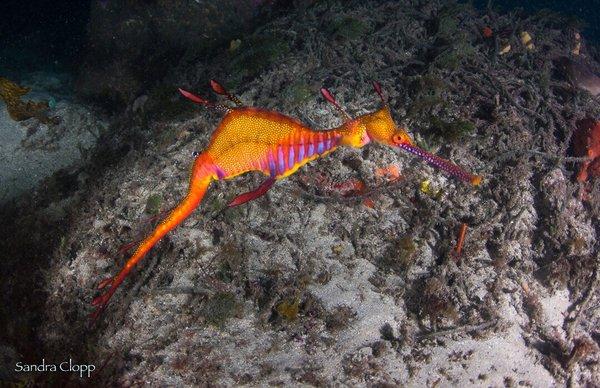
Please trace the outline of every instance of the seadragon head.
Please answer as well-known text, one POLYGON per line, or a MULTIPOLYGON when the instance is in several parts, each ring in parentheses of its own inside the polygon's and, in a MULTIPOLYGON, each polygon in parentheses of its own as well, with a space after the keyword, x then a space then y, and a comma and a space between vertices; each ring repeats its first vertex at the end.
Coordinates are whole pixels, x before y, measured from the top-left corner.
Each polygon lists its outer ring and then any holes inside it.
POLYGON ((390 146, 399 146, 404 144, 409 145, 413 145, 413 142, 410 136, 405 129, 397 126, 392 117, 388 106, 387 104, 374 112, 362 115, 356 119, 364 127, 368 137, 371 141, 375 141, 390 146))
POLYGON ((431 165, 440 169, 461 180, 476 186, 481 183, 481 176, 471 174, 449 161, 428 152, 416 146, 405 128, 399 127, 392 117, 387 101, 384 97, 379 83, 374 82, 374 88, 383 103, 382 107, 373 112, 362 115, 352 119, 338 104, 327 89, 321 89, 322 95, 347 119, 340 129, 342 133, 341 144, 353 147, 361 147, 372 141, 387 145, 398 149, 402 149, 421 158, 431 165))

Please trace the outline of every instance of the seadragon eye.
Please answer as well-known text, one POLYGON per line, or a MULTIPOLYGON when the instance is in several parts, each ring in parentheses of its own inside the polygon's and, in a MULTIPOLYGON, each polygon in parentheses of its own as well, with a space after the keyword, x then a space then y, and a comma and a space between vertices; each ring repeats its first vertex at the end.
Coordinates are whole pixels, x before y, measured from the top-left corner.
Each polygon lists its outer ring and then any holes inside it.
POLYGON ((403 139, 401 135, 398 134, 394 134, 392 138, 392 140, 395 144, 399 144, 403 143, 403 139))

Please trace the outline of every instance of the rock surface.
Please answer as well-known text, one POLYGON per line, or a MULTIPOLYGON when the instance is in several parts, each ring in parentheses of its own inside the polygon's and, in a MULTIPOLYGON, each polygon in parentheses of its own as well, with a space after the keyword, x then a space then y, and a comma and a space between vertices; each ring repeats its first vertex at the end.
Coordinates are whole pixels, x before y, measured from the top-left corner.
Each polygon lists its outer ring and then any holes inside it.
MULTIPOLYGON (((380 146, 339 150, 276 185, 267 195, 242 207, 219 212, 232 197, 257 186, 261 178, 253 174, 212 185, 197 212, 159 243, 115 296, 102 321, 93 329, 85 328, 95 285, 119 269, 125 258, 116 254, 118 247, 144 236, 154 225, 145 209, 167 210, 184 196, 193 152, 205 146, 219 117, 209 112, 131 121, 146 123, 144 142, 99 174, 86 174, 72 201, 54 199, 37 211, 47 216, 54 209, 65 209, 60 230, 45 236, 52 241, 44 255, 27 252, 27 259, 43 267, 42 297, 30 312, 6 296, 5 306, 23 312, 19 322, 36 322, 40 347, 59 358, 68 355, 102 369, 84 383, 127 385, 310 385, 517 386, 587 385, 599 381, 599 245, 600 186, 595 182, 583 188, 573 179, 578 166, 568 163, 569 137, 577 119, 600 116, 600 106, 589 94, 579 95, 554 71, 552 51, 568 50, 571 37, 560 22, 541 14, 523 18, 514 14, 485 16, 466 6, 413 2, 322 2, 279 17, 243 39, 237 54, 223 52, 172 75, 169 81, 186 87, 206 84, 206 76, 217 69, 246 103, 286 113, 323 129, 338 123, 331 109, 317 96, 320 85, 327 85, 352 115, 374 109, 377 99, 367 81, 380 80, 396 118, 403 120, 418 143, 485 177, 480 188, 469 187, 411 157, 380 146), (480 35, 481 28, 490 24, 494 32, 513 25, 525 26, 535 39, 535 52, 518 45, 518 31, 507 34, 515 48, 508 55, 498 56, 497 46, 480 35), (343 197, 327 182, 342 182, 356 178, 368 187, 362 197, 343 197), (402 177, 391 183, 374 172, 394 162, 402 177), (452 254, 460 224, 467 223, 466 239, 459 258, 452 254), (268 52, 244 45, 244 41, 263 42, 268 52), (267 55, 268 61, 254 61, 257 52, 267 55), (240 75, 236 68, 256 67, 240 75), (43 324, 32 317, 43 313, 43 324)), ((2 350, 5 359, 33 352, 14 341, 2 350)), ((19 212, 20 229, 33 221, 19 212)), ((29 245, 0 246, 12 253, 29 245)), ((12 295, 10 285, 2 284, 2 295, 12 295)), ((50 376, 52 382, 78 378, 50 376)), ((150 97, 139 114, 153 105, 150 97)))
POLYGON ((85 153, 90 151, 96 144, 99 135, 108 125, 88 108, 72 101, 72 97, 63 95, 64 86, 56 85, 62 82, 51 74, 41 74, 37 73, 32 75, 31 82, 27 79, 24 85, 33 87, 32 92, 27 95, 27 99, 32 98, 37 101, 52 101, 52 106, 49 112, 55 119, 56 123, 52 122, 41 123, 36 117, 20 122, 12 119, 8 113, 5 105, 0 102, 0 183, 0 203, 16 198, 36 188, 42 180, 62 169, 84 164, 85 153))

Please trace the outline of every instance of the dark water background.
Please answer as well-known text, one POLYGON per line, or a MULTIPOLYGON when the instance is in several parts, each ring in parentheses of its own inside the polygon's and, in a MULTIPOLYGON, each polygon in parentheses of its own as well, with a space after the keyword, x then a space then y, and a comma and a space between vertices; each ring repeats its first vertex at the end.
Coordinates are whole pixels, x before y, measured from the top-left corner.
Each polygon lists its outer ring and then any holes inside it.
MULTIPOLYGON (((0 71, 6 75, 15 73, 39 70, 57 70, 68 71, 76 69, 80 61, 80 56, 86 46, 86 26, 89 20, 91 1, 80 0, 74 1, 61 1, 39 0, 35 1, 3 0, 0 3, 0 71)), ((505 0, 491 2, 492 6, 506 12, 522 7, 526 13, 532 13, 544 8, 581 19, 585 23, 584 36, 588 41, 598 45, 600 41, 600 0, 542 0, 536 1, 505 0)), ((488 4, 488 0, 475 0, 474 5, 483 10, 488 4)), ((103 0, 105 4, 111 0, 103 0)))
POLYGON ((28 1, 0 0, 0 72, 25 72, 39 70, 57 70, 68 71, 77 67, 80 55, 85 46, 86 40, 86 26, 89 20, 90 6, 91 2, 83 0, 60 0, 54 1, 46 0, 28 1))

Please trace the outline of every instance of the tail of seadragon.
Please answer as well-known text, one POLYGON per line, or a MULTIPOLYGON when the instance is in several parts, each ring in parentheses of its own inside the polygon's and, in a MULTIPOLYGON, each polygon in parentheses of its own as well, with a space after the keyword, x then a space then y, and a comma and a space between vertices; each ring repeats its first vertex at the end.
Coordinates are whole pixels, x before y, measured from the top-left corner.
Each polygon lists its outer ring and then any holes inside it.
POLYGON ((110 299, 120 285, 138 262, 142 260, 151 249, 169 232, 175 228, 189 216, 197 207, 203 198, 212 180, 215 179, 214 166, 212 159, 208 154, 204 153, 196 158, 191 174, 188 192, 186 196, 154 230, 151 234, 146 237, 140 244, 133 255, 129 258, 125 265, 116 276, 106 279, 99 284, 97 289, 103 289, 110 286, 107 291, 93 300, 92 305, 96 306, 96 310, 89 316, 93 322, 98 318, 107 306, 110 299))

